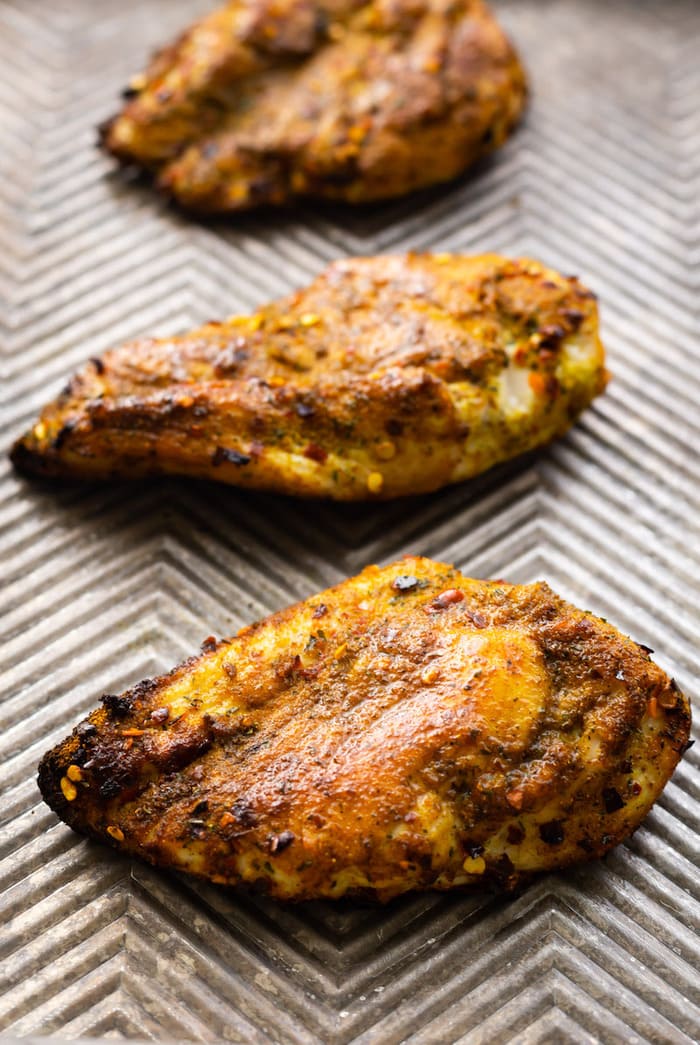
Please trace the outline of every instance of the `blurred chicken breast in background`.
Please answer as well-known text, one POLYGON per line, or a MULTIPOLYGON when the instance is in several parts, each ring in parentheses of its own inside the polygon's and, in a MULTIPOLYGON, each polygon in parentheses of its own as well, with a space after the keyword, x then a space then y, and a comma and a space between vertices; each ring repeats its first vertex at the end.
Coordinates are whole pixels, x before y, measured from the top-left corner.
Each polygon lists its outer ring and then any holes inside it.
POLYGON ((120 159, 154 172, 159 187, 189 208, 210 212, 238 211, 260 205, 282 204, 299 195, 358 203, 395 197, 432 184, 450 180, 505 141, 520 116, 526 97, 525 74, 513 49, 483 0, 235 0, 201 20, 155 57, 144 74, 133 79, 124 109, 101 129, 103 146, 120 159))

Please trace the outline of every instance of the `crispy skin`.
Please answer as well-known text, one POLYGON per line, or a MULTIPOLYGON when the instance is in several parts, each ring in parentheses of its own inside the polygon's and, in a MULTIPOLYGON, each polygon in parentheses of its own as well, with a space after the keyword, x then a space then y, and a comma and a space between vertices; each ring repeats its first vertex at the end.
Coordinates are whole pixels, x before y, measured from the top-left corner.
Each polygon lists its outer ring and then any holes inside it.
POLYGON ((39 782, 44 799, 72 827, 163 867, 184 870, 222 884, 253 883, 284 900, 360 894, 386 900, 408 890, 491 883, 511 888, 533 874, 603 854, 634 831, 662 790, 689 741, 690 705, 674 683, 650 660, 648 652, 607 623, 564 602, 543 583, 521 586, 467 579, 449 566, 421 558, 408 558, 382 569, 371 565, 358 576, 244 629, 231 641, 206 640, 204 652, 159 679, 147 680, 121 696, 103 696, 103 705, 40 762, 39 782))
POLYGON ((606 378, 595 297, 578 282, 528 260, 511 261, 498 256, 410 255, 338 261, 306 288, 249 316, 238 316, 167 341, 145 340, 128 344, 90 362, 12 450, 15 464, 28 473, 93 479, 128 478, 158 473, 184 474, 285 493, 348 500, 428 492, 479 473, 497 463, 550 441, 565 431, 604 386, 606 378))
POLYGON ((273 0, 235 0, 195 24, 176 43, 157 54, 145 74, 133 80, 124 110, 101 129, 104 146, 122 161, 135 163, 155 173, 158 186, 187 207, 204 212, 226 212, 286 202, 300 194, 357 203, 389 198, 456 177, 481 156, 502 145, 520 116, 526 93, 525 77, 515 52, 482 0, 273 0))

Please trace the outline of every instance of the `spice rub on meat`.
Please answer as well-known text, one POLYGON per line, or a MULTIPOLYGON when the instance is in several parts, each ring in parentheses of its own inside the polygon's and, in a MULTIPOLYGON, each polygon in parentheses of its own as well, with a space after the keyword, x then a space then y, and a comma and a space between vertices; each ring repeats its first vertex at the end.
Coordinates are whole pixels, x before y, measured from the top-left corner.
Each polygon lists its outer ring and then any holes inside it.
POLYGON ((353 500, 428 492, 475 475, 504 460, 545 444, 566 431, 606 383, 595 296, 577 281, 529 260, 509 260, 496 255, 413 254, 337 261, 307 287, 248 316, 237 316, 168 340, 147 339, 130 343, 89 362, 12 450, 14 464, 27 473, 93 479, 129 478, 160 473, 182 474, 283 493, 353 500))
POLYGON ((204 18, 155 56, 145 73, 132 80, 123 111, 101 129, 103 145, 117 157, 155 173, 158 186, 187 207, 204 212, 230 212, 261 205, 282 204, 297 196, 322 197, 355 203, 393 197, 458 176, 478 158, 503 144, 519 117, 526 97, 525 76, 513 49, 483 0, 235 0, 204 18))
POLYGON ((333 898, 357 893, 385 900, 407 891, 494 883, 510 889, 533 874, 602 855, 635 830, 657 798, 689 742, 689 704, 674 682, 650 660, 649 652, 605 622, 566 603, 544 583, 519 586, 468 579, 448 565, 410 556, 385 568, 369 567, 348 581, 244 629, 231 641, 205 643, 202 655, 119 696, 106 695, 97 709, 40 762, 39 782, 44 799, 73 828, 165 868, 186 871, 221 884, 251 883, 282 899, 333 898))

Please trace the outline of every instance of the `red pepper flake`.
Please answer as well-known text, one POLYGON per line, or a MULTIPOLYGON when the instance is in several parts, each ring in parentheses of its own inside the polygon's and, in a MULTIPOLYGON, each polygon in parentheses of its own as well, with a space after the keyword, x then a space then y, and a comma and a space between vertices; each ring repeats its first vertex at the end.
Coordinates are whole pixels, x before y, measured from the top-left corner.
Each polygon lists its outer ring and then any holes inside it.
POLYGON ((315 620, 322 617, 329 611, 326 605, 321 603, 316 606, 313 611, 312 616, 315 620))
POLYGON ((522 843, 525 837, 525 832, 521 826, 517 824, 512 824, 508 826, 507 835, 507 840, 509 845, 518 845, 522 843))
POLYGON ((452 605, 463 601, 465 596, 463 592, 457 589, 447 589, 435 598, 426 608, 426 612, 431 613, 440 612, 452 605))
POLYGON ((201 644, 201 648, 202 652, 206 653, 213 652, 217 647, 218 643, 216 637, 211 635, 205 638, 201 644))
POLYGON ((213 466, 217 467, 224 463, 229 463, 239 466, 243 466, 249 464, 251 460, 250 455, 245 454, 233 449, 217 446, 211 460, 213 466))
POLYGON ((295 838, 294 832, 286 830, 277 835, 270 835, 268 838, 268 849, 271 854, 278 854, 291 845, 295 838))
POLYGON ((524 797, 523 789, 515 788, 506 794, 506 799, 509 805, 515 810, 520 811, 522 808, 524 797))
POLYGON ((573 332, 577 331, 580 327, 584 319, 584 315, 580 310, 571 308, 566 308, 561 310, 561 315, 567 322, 573 332))
POLYGON ((482 629, 488 626, 488 621, 484 616, 477 611, 467 610, 466 615, 476 628, 482 629))
POLYGON ((559 393, 560 387, 558 380, 553 374, 545 375, 537 371, 532 371, 528 377, 528 382, 530 387, 536 395, 545 396, 550 399, 556 398, 559 393))
POLYGON ((542 338, 541 345, 547 348, 558 348, 561 341, 564 337, 566 332, 561 326, 554 324, 546 325, 540 328, 539 332, 542 338))
POLYGON ((206 824, 204 820, 200 819, 190 819, 187 825, 189 833, 192 837, 200 840, 206 837, 206 824))
POLYGON ((658 704, 665 709, 670 709, 676 706, 677 700, 676 692, 671 688, 662 688, 657 696, 658 704))
POLYGON ((328 457, 328 453, 321 447, 314 443, 309 443, 303 452, 304 456, 321 464, 325 463, 328 457))
POLYGON ((564 840, 565 835, 562 822, 558 820, 553 820, 548 822, 544 823, 539 826, 539 832, 541 840, 549 845, 560 845, 564 840))
POLYGON ((120 696, 112 694, 104 694, 100 699, 110 715, 114 717, 124 717, 132 711, 132 700, 127 696, 120 696))
POLYGON ((602 797, 603 803, 606 813, 610 814, 618 811, 624 807, 625 803, 617 790, 613 787, 603 788, 602 797))
POLYGON ((127 737, 138 737, 144 735, 147 731, 143 729, 133 728, 129 728, 127 729, 121 730, 121 735, 127 737))

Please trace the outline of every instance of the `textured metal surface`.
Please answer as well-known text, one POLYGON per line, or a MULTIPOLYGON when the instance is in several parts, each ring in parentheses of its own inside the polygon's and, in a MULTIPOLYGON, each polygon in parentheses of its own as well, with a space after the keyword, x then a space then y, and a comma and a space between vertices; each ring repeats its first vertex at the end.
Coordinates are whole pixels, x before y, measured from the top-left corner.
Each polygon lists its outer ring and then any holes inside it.
POLYGON ((31 485, 0 462, 0 525, 3 550, 0 881, 0 1026, 8 1036, 112 1037, 300 1043, 689 1042, 700 1037, 697 879, 700 745, 690 752, 642 829, 603 863, 544 879, 518 898, 418 895, 379 909, 349 904, 284 907, 161 875, 75 837, 40 803, 33 776, 39 755, 94 704, 96 697, 173 664, 212 632, 222 634, 361 568, 412 549, 453 561, 473 575, 524 581, 544 576, 560 593, 608 618, 650 646, 692 695, 698 692, 700 545, 700 387, 700 7, 695 0, 504 0, 496 6, 524 52, 536 91, 526 126, 499 156, 457 187, 361 214, 324 209, 204 228, 171 213, 146 188, 125 186, 93 147, 94 125, 112 111, 118 90, 150 50, 208 4, 183 0, 8 0, 0 5, 0 265, 4 447, 82 359, 132 335, 173 331, 250 306, 305 281, 336 255, 413 247, 529 253, 581 276, 600 293, 614 383, 571 435, 550 450, 433 497, 381 507, 311 506, 187 482, 92 487, 31 485))

